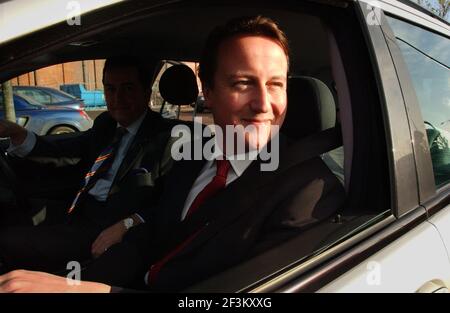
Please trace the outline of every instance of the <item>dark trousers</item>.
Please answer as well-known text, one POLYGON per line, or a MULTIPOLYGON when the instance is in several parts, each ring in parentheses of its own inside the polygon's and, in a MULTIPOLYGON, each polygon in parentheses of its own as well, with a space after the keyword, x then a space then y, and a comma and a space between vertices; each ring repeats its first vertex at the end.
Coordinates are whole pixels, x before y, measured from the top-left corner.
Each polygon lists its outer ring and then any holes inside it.
POLYGON ((150 230, 145 223, 130 229, 121 242, 112 246, 98 258, 88 262, 81 272, 81 280, 93 281, 105 283, 110 285, 131 288, 141 290, 146 288, 144 281, 144 277, 149 268, 152 263, 151 237, 150 230))
POLYGON ((91 197, 87 197, 85 201, 72 213, 73 215, 66 221, 56 225, 47 225, 11 227, 0 230, 0 257, 1 271, 3 272, 15 269, 24 269, 54 272, 64 270, 70 261, 76 261, 82 264, 91 258, 91 246, 99 234, 104 228, 102 221, 97 221, 91 218, 93 212, 100 216, 100 211, 107 215, 107 206, 97 201, 91 197))

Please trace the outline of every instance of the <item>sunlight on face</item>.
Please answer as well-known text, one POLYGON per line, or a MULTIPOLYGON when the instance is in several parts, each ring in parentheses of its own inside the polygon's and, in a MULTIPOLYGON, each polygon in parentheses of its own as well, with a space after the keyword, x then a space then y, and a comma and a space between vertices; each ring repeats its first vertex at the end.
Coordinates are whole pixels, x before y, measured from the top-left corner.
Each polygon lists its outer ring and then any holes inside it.
POLYGON ((270 139, 272 126, 276 125, 281 126, 285 117, 287 105, 286 87, 287 83, 287 57, 281 47, 274 41, 266 37, 254 36, 236 36, 225 41, 220 45, 217 68, 214 77, 214 87, 204 90, 206 103, 211 108, 216 124, 225 130, 226 125, 242 125, 251 131, 245 133, 245 142, 250 149, 257 149, 265 145, 270 139))

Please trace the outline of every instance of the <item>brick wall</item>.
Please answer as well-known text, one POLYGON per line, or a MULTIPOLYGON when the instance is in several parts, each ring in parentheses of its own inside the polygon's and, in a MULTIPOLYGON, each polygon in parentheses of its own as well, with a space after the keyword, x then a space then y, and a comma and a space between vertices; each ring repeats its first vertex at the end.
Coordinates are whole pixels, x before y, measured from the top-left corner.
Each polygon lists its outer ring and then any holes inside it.
MULTIPOLYGON (((79 83, 84 83, 87 90, 103 89, 102 77, 105 60, 91 60, 70 62, 47 67, 28 73, 24 74, 12 79, 12 85, 37 86, 41 86, 50 87, 58 89, 60 85, 64 84, 79 83)), ((183 62, 193 69, 194 73, 197 73, 198 63, 188 62, 183 62)), ((199 89, 201 90, 201 86, 200 81, 197 76, 199 89)), ((159 81, 160 74, 156 80, 159 81)))
POLYGON ((102 72, 105 60, 89 60, 85 61, 78 61, 59 64, 47 67, 28 73, 24 74, 12 79, 12 84, 15 85, 44 86, 59 89, 59 86, 63 84, 80 83, 84 83, 88 90, 103 89, 102 80, 102 72))

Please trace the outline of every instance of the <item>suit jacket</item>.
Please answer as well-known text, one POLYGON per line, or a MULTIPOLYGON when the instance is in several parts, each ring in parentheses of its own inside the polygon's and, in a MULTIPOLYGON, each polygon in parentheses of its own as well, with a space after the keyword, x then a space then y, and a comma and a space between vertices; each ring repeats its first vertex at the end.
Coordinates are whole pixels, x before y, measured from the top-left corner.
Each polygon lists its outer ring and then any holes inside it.
MULTIPOLYGON (((145 218, 149 217, 146 209, 158 196, 160 192, 156 182, 171 165, 167 163, 160 165, 170 132, 169 131, 173 123, 163 119, 156 113, 149 110, 145 117, 118 170, 111 187, 107 202, 107 214, 103 211, 89 210, 90 217, 99 222, 105 227, 133 213, 138 213, 145 218)), ((51 136, 37 137, 37 141, 35 146, 27 158, 43 163, 51 163, 58 167, 77 164, 80 181, 85 174, 92 166, 95 160, 104 148, 108 146, 113 138, 117 123, 108 112, 104 112, 95 119, 94 124, 90 130, 65 137, 57 136, 51 136)), ((83 198, 78 203, 82 204, 83 198)))
POLYGON ((299 163, 283 162, 285 158, 289 158, 289 142, 283 138, 280 142, 280 165, 275 172, 260 172, 261 161, 255 160, 240 177, 214 196, 202 204, 192 216, 180 222, 181 212, 190 189, 203 166, 205 161, 180 161, 175 163, 166 181, 164 193, 150 225, 151 237, 157 239, 150 245, 153 252, 153 262, 158 260, 188 236, 200 230, 199 234, 182 250, 163 267, 151 289, 161 291, 176 291, 202 280, 231 266, 280 243, 318 222, 327 218, 342 206, 345 196, 345 192, 341 184, 318 156, 299 163))

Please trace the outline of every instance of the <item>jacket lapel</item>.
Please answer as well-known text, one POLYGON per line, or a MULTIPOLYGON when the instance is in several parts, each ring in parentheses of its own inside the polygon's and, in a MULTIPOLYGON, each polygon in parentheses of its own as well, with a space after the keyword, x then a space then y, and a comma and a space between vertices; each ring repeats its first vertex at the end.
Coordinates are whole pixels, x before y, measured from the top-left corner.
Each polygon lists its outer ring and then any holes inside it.
MULTIPOLYGON (((165 192, 165 199, 163 199, 164 207, 158 212, 161 218, 157 218, 158 222, 156 226, 163 233, 170 233, 172 236, 174 232, 173 226, 179 224, 186 199, 193 185, 205 163, 205 160, 198 160, 186 161, 182 160, 177 162, 173 165, 172 172, 177 173, 176 177, 172 174, 166 186, 166 190, 173 190, 174 193, 165 192)), ((162 236, 163 239, 166 236, 162 236)))
POLYGON ((161 121, 159 115, 149 110, 146 115, 143 121, 121 164, 114 179, 113 186, 122 180, 136 162, 136 161, 142 157, 143 153, 147 152, 146 150, 153 148, 155 148, 151 146, 151 140, 158 131, 161 121))
POLYGON ((112 140, 114 136, 117 125, 117 123, 111 116, 107 110, 106 112, 101 114, 100 116, 95 119, 93 128, 94 132, 91 138, 93 138, 91 144, 91 152, 92 164, 103 150, 110 145, 112 140))

